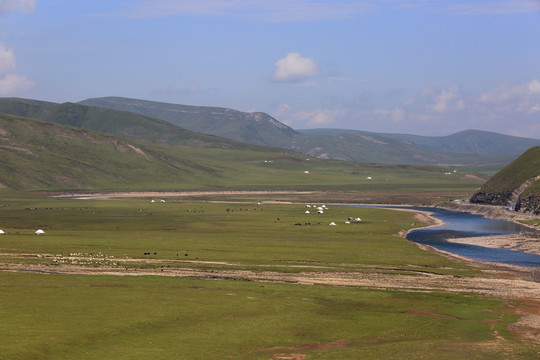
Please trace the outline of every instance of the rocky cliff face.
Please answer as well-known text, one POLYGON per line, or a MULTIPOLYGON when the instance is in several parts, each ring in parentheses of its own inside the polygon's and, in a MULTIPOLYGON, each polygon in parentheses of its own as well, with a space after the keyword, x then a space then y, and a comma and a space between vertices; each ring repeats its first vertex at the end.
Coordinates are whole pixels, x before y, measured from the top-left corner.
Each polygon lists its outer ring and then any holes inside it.
POLYGON ((477 204, 497 205, 504 206, 509 205, 509 203, 512 193, 510 192, 493 193, 481 191, 477 191, 471 198, 469 202, 477 204))
POLYGON ((540 215, 540 194, 536 193, 529 193, 524 195, 522 194, 518 199, 516 205, 515 210, 534 214, 535 215, 540 215))

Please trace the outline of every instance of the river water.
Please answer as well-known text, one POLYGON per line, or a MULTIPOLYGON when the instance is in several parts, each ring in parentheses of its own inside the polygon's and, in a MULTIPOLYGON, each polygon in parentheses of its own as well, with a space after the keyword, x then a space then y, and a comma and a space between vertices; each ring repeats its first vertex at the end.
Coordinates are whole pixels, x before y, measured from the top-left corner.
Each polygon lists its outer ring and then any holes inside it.
POLYGON ((489 219, 482 216, 466 212, 454 211, 439 208, 421 207, 408 207, 411 209, 431 212, 434 217, 443 221, 444 225, 435 227, 415 229, 408 233, 407 239, 414 242, 431 246, 438 249, 469 258, 480 261, 494 262, 529 267, 540 267, 540 255, 505 249, 491 248, 473 245, 452 243, 446 239, 471 237, 516 234, 521 232, 538 233, 528 228, 512 222, 499 220, 489 219))

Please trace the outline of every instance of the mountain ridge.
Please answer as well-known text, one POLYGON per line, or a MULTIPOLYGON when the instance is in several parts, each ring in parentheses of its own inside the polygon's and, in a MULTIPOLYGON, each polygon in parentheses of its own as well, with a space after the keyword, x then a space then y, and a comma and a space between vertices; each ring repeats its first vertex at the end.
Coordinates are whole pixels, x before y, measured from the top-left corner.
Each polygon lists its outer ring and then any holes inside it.
POLYGON ((213 126, 212 134, 227 138, 284 148, 323 158, 331 158, 341 160, 415 164, 459 164, 463 165, 474 164, 500 164, 500 168, 517 157, 530 146, 540 145, 540 140, 514 137, 495 133, 476 130, 461 132, 443 137, 428 137, 416 135, 377 133, 353 130, 336 130, 330 135, 323 132, 301 130, 297 131, 281 123, 276 119, 264 113, 258 113, 273 130, 257 129, 257 125, 253 120, 254 113, 242 113, 231 109, 170 104, 118 97, 105 97, 84 100, 79 103, 102 107, 109 107, 123 110, 138 111, 142 114, 173 122, 178 125, 187 129, 204 132, 213 126), (225 127, 221 120, 219 126, 211 121, 218 121, 211 116, 219 117, 219 112, 232 116, 241 115, 241 119, 236 119, 231 127, 225 127), (197 119, 204 118, 203 124, 198 124, 197 119), (202 112, 211 112, 215 114, 200 115, 202 112), (374 146, 373 139, 379 142, 378 146, 374 146), (159 106, 165 106, 165 111, 159 106), (185 111, 192 111, 191 115, 185 111), (464 135, 468 137, 460 140, 464 135))
POLYGON ((540 140, 523 138, 476 130, 468 130, 441 137, 431 137, 407 134, 379 133, 342 129, 295 130, 264 113, 243 113, 233 109, 171 104, 116 97, 86 99, 82 102, 61 104, 18 98, 0 98, 0 113, 7 113, 76 126, 109 133, 124 137, 176 144, 230 148, 268 146, 306 154, 322 158, 364 162, 466 166, 487 166, 498 170, 516 158, 531 146, 540 145, 540 140), (198 127, 213 127, 219 135, 206 134, 177 124, 191 126, 201 119, 205 120, 198 127), (104 98, 118 109, 86 105, 92 103, 99 104, 104 98), (139 114, 124 109, 138 107, 139 114), (187 113, 189 121, 183 122, 187 113))

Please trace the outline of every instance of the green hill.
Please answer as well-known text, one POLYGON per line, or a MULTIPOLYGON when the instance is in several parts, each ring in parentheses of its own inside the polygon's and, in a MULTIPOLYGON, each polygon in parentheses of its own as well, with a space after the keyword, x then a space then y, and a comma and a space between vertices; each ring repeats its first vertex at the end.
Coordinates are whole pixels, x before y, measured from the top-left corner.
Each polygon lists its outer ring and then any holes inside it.
POLYGON ((252 145, 210 135, 195 132, 184 129, 162 120, 128 112, 94 107, 71 103, 65 103, 61 104, 14 98, 0 98, 0 113, 3 113, 31 118, 103 132, 126 138, 139 139, 155 142, 202 147, 249 149, 257 149, 258 147, 252 145))
POLYGON ((478 180, 461 173, 451 173, 441 167, 398 165, 384 165, 319 159, 285 150, 265 147, 239 148, 201 147, 144 141, 140 139, 129 139, 85 129, 4 114, 0 114, 0 187, 26 191, 123 191, 168 190, 172 191, 195 190, 312 190, 359 191, 367 193, 422 194, 433 192, 437 194, 463 193, 477 186, 478 180))
POLYGON ((505 167, 496 174, 488 181, 471 197, 470 201, 474 203, 497 205, 515 205, 517 210, 522 210, 536 214, 540 213, 540 147, 536 146, 529 149, 514 161, 505 167))
POLYGON ((470 161, 474 162, 473 158, 476 154, 477 159, 483 161, 490 158, 494 161, 510 162, 531 147, 536 146, 540 146, 540 139, 525 138, 500 134, 494 132, 475 130, 469 130, 463 131, 447 136, 424 136, 408 134, 378 133, 344 129, 308 129, 304 130, 298 130, 301 134, 316 135, 328 135, 345 137, 349 137, 356 134, 386 141, 393 139, 409 146, 418 152, 418 148, 434 153, 431 158, 442 156, 446 153, 447 157, 470 161))
POLYGON ((281 147, 283 140, 296 135, 296 131, 273 118, 267 114, 259 112, 248 113, 226 108, 181 105, 116 97, 106 97, 83 100, 80 104, 131 112, 163 120, 186 129, 239 141, 263 145, 281 147))

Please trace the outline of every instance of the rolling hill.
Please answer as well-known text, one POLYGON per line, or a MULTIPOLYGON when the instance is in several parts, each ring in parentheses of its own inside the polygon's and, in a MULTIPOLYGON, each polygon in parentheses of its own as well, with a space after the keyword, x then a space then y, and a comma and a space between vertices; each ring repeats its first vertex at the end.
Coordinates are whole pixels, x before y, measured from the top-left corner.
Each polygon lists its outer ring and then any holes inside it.
POLYGON ((354 130, 332 129, 309 129, 307 130, 298 130, 300 133, 316 135, 331 135, 335 136, 359 133, 365 136, 388 138, 400 140, 428 151, 439 152, 449 152, 459 154, 475 154, 482 156, 503 157, 509 155, 510 150, 513 156, 517 157, 528 149, 534 146, 540 146, 540 139, 526 138, 501 134, 487 131, 471 130, 462 131, 451 135, 443 136, 425 136, 406 134, 384 133, 377 133, 354 130))
POLYGON ((131 191, 238 190, 327 190, 338 191, 387 192, 426 196, 430 191, 448 193, 462 193, 478 186, 479 180, 460 172, 451 174, 443 168, 420 165, 386 165, 318 159, 286 150, 252 145, 245 147, 194 146, 174 144, 122 137, 71 126, 5 114, 0 114, 0 188, 30 191, 94 192, 99 191, 131 191), (424 181, 418 182, 420 176, 424 181))
POLYGON ((510 205, 515 205, 516 211, 522 211, 540 214, 540 146, 532 147, 511 163, 502 169, 483 185, 470 199, 472 203, 507 206, 510 205))
POLYGON ((113 97, 87 99, 79 103, 85 105, 131 112, 163 120, 176 125, 190 130, 222 137, 238 141, 264 145, 280 147, 283 140, 295 136, 297 132, 268 115, 260 112, 248 113, 226 108, 180 105, 133 99, 113 97))
POLYGON ((443 137, 433 137, 399 134, 374 133, 350 130, 330 129, 321 129, 296 131, 264 113, 245 113, 230 109, 209 107, 179 105, 116 97, 104 97, 84 100, 80 104, 133 112, 167 121, 187 129, 215 135, 231 139, 252 143, 284 148, 319 157, 345 160, 413 164, 456 164, 469 165, 499 164, 499 169, 514 159, 531 146, 540 145, 540 140, 522 138, 481 131, 467 131, 443 137))
POLYGON ((257 150, 262 147, 187 130, 165 121, 129 112, 100 108, 71 103, 65 103, 61 104, 16 98, 0 98, 0 113, 9 114, 88 129, 127 138, 138 139, 154 142, 202 147, 249 149, 257 150))

